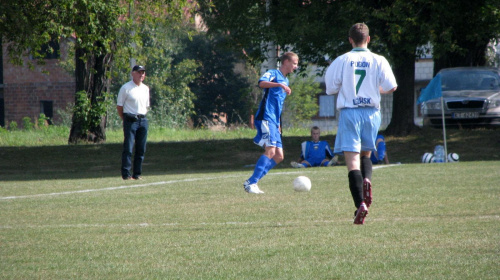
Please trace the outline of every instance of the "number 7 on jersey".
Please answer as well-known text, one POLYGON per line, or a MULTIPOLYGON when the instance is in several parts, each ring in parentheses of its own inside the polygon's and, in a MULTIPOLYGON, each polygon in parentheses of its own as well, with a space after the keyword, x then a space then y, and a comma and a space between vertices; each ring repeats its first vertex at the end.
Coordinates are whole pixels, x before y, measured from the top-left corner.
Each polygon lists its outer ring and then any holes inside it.
POLYGON ((355 71, 355 75, 360 75, 360 77, 356 85, 356 96, 362 83, 366 75, 366 70, 356 69, 355 71))

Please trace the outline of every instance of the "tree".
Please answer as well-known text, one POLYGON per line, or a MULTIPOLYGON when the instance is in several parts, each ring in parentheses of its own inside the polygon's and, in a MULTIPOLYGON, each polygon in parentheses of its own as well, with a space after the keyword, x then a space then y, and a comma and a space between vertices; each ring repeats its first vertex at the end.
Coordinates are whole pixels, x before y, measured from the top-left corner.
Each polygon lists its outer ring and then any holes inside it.
POLYGON ((168 14, 169 19, 175 21, 182 21, 189 17, 189 8, 195 8, 189 0, 159 0, 141 1, 144 13, 139 17, 133 14, 133 19, 127 13, 127 8, 134 6, 134 1, 111 0, 107 1, 93 0, 20 0, 18 1, 2 1, 0 8, 0 34, 9 44, 8 52, 13 61, 19 64, 23 63, 22 56, 26 55, 27 50, 33 50, 36 56, 43 45, 54 39, 75 37, 75 71, 76 87, 75 108, 88 111, 76 111, 73 116, 71 130, 68 142, 73 143, 84 141, 100 142, 105 141, 105 113, 102 104, 106 99, 106 93, 109 89, 109 70, 113 61, 113 54, 120 48, 129 48, 132 55, 134 44, 117 44, 119 31, 129 33, 132 27, 133 20, 142 19, 149 20, 157 16, 164 16, 168 14))
POLYGON ((310 76, 296 75, 290 76, 290 83, 292 90, 292 94, 285 99, 284 110, 282 114, 282 120, 281 125, 284 127, 294 127, 298 125, 309 125, 303 120, 309 120, 318 113, 319 107, 315 99, 316 95, 321 93, 321 88, 319 82, 316 82, 314 77, 310 76))
POLYGON ((74 112, 69 139, 69 143, 75 143, 81 140, 90 140, 94 142, 100 142, 105 140, 105 130, 102 116, 106 113, 100 105, 105 99, 106 75, 113 57, 114 43, 116 31, 121 25, 119 18, 125 11, 118 0, 105 2, 99 1, 79 1, 59 0, 49 1, 45 0, 36 1, 22 0, 2 5, 2 25, 1 32, 5 39, 10 42, 8 50, 10 55, 17 64, 22 63, 21 57, 26 54, 27 49, 38 50, 52 39, 75 37, 75 72, 76 88, 75 107, 86 111, 74 112))
POLYGON ((432 17, 430 33, 430 40, 433 46, 432 52, 434 59, 434 73, 437 73, 440 69, 449 67, 470 66, 483 66, 487 63, 486 58, 486 52, 488 44, 494 39, 500 39, 500 0, 455 1, 447 0, 443 0, 435 3, 431 1, 430 6, 430 16, 432 17))
POLYGON ((184 40, 184 51, 177 56, 177 59, 189 59, 196 60, 198 64, 196 71, 200 75, 188 85, 196 95, 194 120, 196 125, 201 125, 206 118, 210 119, 212 114, 226 113, 228 124, 245 122, 248 118, 250 114, 252 102, 251 97, 252 84, 256 84, 256 79, 249 80, 246 75, 248 71, 244 61, 232 50, 224 47, 229 37, 221 35, 214 37, 201 33, 192 38, 192 40, 184 40))
MULTIPOLYGON (((290 1, 286 3, 282 1, 270 0, 266 1, 250 0, 245 1, 243 8, 251 8, 248 13, 236 13, 236 9, 242 8, 241 4, 231 3, 224 1, 215 0, 211 1, 200 1, 200 6, 209 28, 213 32, 226 32, 232 36, 238 45, 250 46, 252 50, 260 47, 262 41, 273 41, 283 49, 292 49, 300 55, 301 60, 304 64, 312 62, 317 65, 326 67, 332 59, 352 48, 348 41, 348 30, 354 22, 367 22, 371 29, 372 41, 370 48, 387 56, 392 63, 399 86, 398 92, 395 96, 396 111, 397 117, 393 117, 394 133, 406 134, 413 125, 414 62, 416 57, 416 50, 418 45, 426 42, 421 33, 420 23, 417 17, 420 7, 405 1, 331 1, 327 0, 311 1, 290 1), (247 19, 251 22, 244 23, 240 22, 247 19), (212 7, 208 6, 207 2, 212 3, 212 7)), ((264 52, 261 47, 259 51, 248 52, 258 61, 262 61, 264 52)))
POLYGON ((312 62, 320 66, 327 66, 330 60, 351 49, 347 39, 347 31, 354 22, 366 22, 371 30, 372 38, 370 49, 386 56, 392 65, 398 82, 398 90, 394 95, 393 118, 386 132, 397 135, 405 135, 411 132, 415 127, 413 120, 414 110, 414 62, 419 56, 418 47, 425 44, 430 40, 434 43, 437 58, 449 59, 450 55, 441 56, 450 46, 452 54, 460 54, 467 50, 470 54, 470 60, 480 64, 482 55, 471 50, 484 49, 485 42, 498 35, 499 0, 483 0, 465 5, 461 1, 401 0, 356 0, 350 1, 316 0, 281 1, 277 0, 244 0, 236 2, 220 0, 200 0, 200 10, 209 28, 209 32, 223 32, 231 35, 235 42, 234 46, 246 50, 255 62, 263 61, 265 54, 265 46, 261 43, 272 41, 284 49, 292 49, 299 54, 302 63, 312 62), (468 25, 470 17, 474 23, 473 29, 466 27, 460 28, 460 37, 467 40, 460 40, 451 35, 458 26, 458 21, 468 25), (467 13, 467 21, 462 16, 464 9, 472 9, 476 12, 467 13), (466 44, 474 42, 477 38, 481 38, 480 44, 466 44))
POLYGON ((387 49, 388 58, 392 63, 393 70, 399 87, 393 96, 393 105, 391 122, 386 129, 385 133, 395 135, 405 135, 410 134, 415 127, 414 120, 415 63, 420 54, 418 52, 418 47, 424 45, 428 40, 428 25, 426 25, 426 16, 430 13, 426 10, 427 4, 425 1, 404 1, 397 0, 393 1, 382 1, 383 4, 379 3, 361 2, 365 3, 370 19, 369 26, 374 29, 375 39, 380 41, 387 49))
MULTIPOLYGON (((148 5, 136 5, 133 9, 137 17, 132 23, 134 32, 133 38, 131 38, 129 29, 121 33, 119 41, 126 45, 136 45, 132 48, 123 48, 116 52, 114 64, 111 74, 113 81, 111 90, 115 99, 122 84, 130 80, 131 56, 137 64, 145 65, 146 69, 146 83, 150 89, 151 106, 148 116, 151 126, 174 127, 181 127, 185 125, 193 112, 195 95, 188 86, 200 74, 196 70, 199 64, 193 59, 174 59, 186 49, 183 42, 196 33, 190 21, 178 22, 167 14, 168 9, 161 5, 155 8, 148 5)), ((113 116, 116 121, 121 125, 121 121, 117 116, 113 116)))

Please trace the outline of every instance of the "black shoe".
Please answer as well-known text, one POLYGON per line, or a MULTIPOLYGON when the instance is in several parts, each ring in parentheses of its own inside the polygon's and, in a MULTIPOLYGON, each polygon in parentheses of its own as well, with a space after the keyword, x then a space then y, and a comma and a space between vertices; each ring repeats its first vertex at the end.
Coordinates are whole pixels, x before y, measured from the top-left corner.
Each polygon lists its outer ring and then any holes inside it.
POLYGON ((126 177, 122 177, 124 181, 125 180, 132 180, 134 179, 130 176, 126 177))

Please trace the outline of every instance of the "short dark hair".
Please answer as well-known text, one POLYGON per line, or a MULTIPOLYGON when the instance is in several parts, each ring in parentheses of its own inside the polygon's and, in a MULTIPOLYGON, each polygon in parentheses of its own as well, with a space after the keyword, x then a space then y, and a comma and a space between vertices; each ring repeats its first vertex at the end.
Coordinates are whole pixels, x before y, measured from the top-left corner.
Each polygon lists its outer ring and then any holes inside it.
POLYGON ((321 129, 317 126, 313 126, 311 129, 311 132, 315 130, 319 130, 321 129))
POLYGON ((368 26, 364 23, 356 23, 350 28, 349 32, 349 36, 354 42, 357 45, 365 42, 369 36, 369 30, 368 26))

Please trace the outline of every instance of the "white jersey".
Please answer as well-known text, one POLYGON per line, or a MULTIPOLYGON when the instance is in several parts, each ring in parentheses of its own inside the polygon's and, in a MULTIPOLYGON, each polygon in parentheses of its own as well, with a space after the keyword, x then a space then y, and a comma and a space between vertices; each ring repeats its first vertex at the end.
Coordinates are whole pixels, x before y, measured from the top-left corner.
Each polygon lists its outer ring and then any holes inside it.
POLYGON ((370 107, 380 108, 380 101, 381 99, 379 87, 384 91, 390 90, 397 86, 396 80, 388 61, 382 56, 373 53, 365 48, 354 48, 353 50, 338 57, 329 66, 325 75, 326 93, 330 95, 339 93, 337 100, 337 109, 347 108, 370 107))
POLYGON ((117 99, 117 106, 123 106, 123 112, 136 115, 146 115, 148 108, 150 105, 149 87, 142 83, 139 86, 134 83, 134 81, 129 81, 121 87, 117 99))

